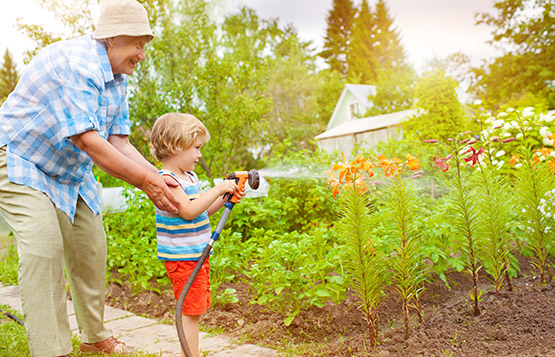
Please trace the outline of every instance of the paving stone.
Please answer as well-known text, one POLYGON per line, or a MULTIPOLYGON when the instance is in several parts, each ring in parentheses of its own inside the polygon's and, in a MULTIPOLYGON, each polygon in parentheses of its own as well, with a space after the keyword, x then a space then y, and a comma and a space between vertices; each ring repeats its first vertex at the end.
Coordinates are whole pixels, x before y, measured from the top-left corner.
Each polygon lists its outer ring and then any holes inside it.
POLYGON ((153 320, 137 316, 132 315, 121 318, 105 322, 105 327, 114 331, 114 334, 124 334, 131 331, 144 327, 154 325, 156 322, 153 320))
POLYGON ((266 348, 255 345, 249 344, 244 344, 242 345, 238 345, 232 346, 222 351, 208 355, 215 357, 273 357, 278 356, 277 352, 271 349, 266 348))
POLYGON ((68 315, 68 318, 71 332, 78 335, 79 329, 77 321, 76 317, 73 313, 73 315, 68 315))
POLYGON ((19 297, 18 286, 4 286, 0 284, 0 303, 11 307, 11 308, 21 312, 22 311, 21 304, 19 297))
POLYGON ((105 306, 104 319, 105 322, 108 322, 114 320, 120 319, 124 317, 133 316, 133 314, 127 311, 115 308, 109 306, 105 306))
MULTIPOLYGON (((181 357, 181 348, 175 325, 164 324, 152 319, 137 316, 127 311, 106 306, 105 311, 105 325, 114 332, 115 336, 125 342, 132 352, 145 352, 165 357, 181 357)), ((200 332, 200 340, 201 350, 204 355, 212 357, 272 357, 280 355, 274 350, 250 344, 237 345, 228 337, 224 335, 211 336, 204 332, 200 332)), ((21 312, 21 306, 17 286, 4 286, 0 283, 0 304, 5 304, 16 310, 21 312)), ((78 335, 78 328, 73 303, 68 299, 68 316, 72 332, 78 335)))

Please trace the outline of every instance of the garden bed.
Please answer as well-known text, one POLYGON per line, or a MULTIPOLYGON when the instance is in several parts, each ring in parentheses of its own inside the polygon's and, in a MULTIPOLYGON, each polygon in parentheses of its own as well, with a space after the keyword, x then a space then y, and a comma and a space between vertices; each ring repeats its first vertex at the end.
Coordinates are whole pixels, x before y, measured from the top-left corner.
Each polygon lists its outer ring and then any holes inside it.
MULTIPOLYGON (((314 307, 299 314, 287 328, 284 324, 283 317, 259 305, 250 305, 249 289, 245 283, 233 284, 226 283, 219 288, 236 288, 239 303, 213 307, 202 317, 201 324, 208 329, 221 329, 234 338, 279 349, 286 346, 304 356, 365 356, 369 355, 388 356, 420 355, 425 356, 451 355, 456 356, 515 355, 555 355, 555 283, 551 282, 541 287, 528 270, 529 264, 522 259, 521 264, 522 271, 518 278, 512 280, 514 291, 502 290, 498 296, 492 292, 487 280, 482 278, 480 288, 485 290, 480 304, 482 312, 480 316, 472 316, 469 294, 472 284, 465 273, 452 273, 448 275, 451 290, 440 280, 428 284, 424 297, 424 323, 418 327, 416 318, 412 320, 410 335, 407 340, 403 340, 403 325, 399 303, 393 298, 386 299, 380 308, 380 345, 372 351, 366 347, 368 336, 363 316, 356 308, 356 299, 351 295, 340 304, 326 303, 322 309, 314 307)), ((128 287, 110 283, 108 290, 107 304, 147 316, 173 322, 175 305, 173 295, 169 289, 161 295, 153 292, 145 292, 134 296, 128 287)))

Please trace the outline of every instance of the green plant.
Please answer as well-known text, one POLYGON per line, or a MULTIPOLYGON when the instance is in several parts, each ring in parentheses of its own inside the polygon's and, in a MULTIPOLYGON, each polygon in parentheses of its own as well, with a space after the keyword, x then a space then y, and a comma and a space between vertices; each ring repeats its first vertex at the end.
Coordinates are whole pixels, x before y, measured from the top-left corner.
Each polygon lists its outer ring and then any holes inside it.
POLYGON ((116 282, 121 284, 124 278, 136 291, 151 290, 160 293, 161 291, 154 283, 165 285, 170 285, 163 262, 157 259, 156 244, 156 227, 154 211, 154 206, 148 198, 141 191, 127 188, 124 192, 126 199, 126 209, 122 212, 107 212, 104 216, 104 226, 106 231, 108 248, 107 265, 107 280, 116 282))
POLYGON ((479 217, 480 213, 477 206, 477 199, 476 194, 471 184, 471 176, 473 171, 468 172, 465 163, 469 162, 471 167, 477 164, 484 148, 477 150, 472 146, 477 140, 473 137, 466 137, 470 132, 458 133, 455 139, 449 138, 446 143, 433 139, 425 141, 431 143, 441 143, 449 149, 449 154, 444 158, 437 156, 433 159, 441 170, 447 171, 449 167, 447 163, 451 158, 455 162, 456 176, 453 184, 454 188, 451 197, 451 204, 453 209, 452 222, 455 243, 458 251, 464 259, 457 268, 466 268, 473 284, 471 295, 473 302, 473 315, 480 315, 478 286, 479 272, 482 267, 479 250, 482 245, 479 231, 479 217))
POLYGON ((533 253, 532 264, 533 268, 539 271, 540 277, 539 282, 542 284, 551 279, 549 267, 549 256, 554 245, 554 239, 552 227, 554 226, 553 217, 544 214, 546 202, 552 202, 549 192, 555 187, 553 176, 549 170, 545 165, 538 165, 539 161, 539 156, 528 149, 522 151, 522 166, 515 174, 517 180, 516 187, 516 192, 518 196, 521 209, 520 216, 527 234, 523 236, 529 248, 533 253))
POLYGON ((334 198, 341 191, 338 204, 340 217, 335 229, 344 245, 345 267, 355 292, 359 299, 359 307, 364 314, 367 325, 370 345, 374 346, 378 343, 379 329, 379 323, 378 308, 384 296, 384 291, 388 280, 383 252, 379 249, 371 238, 371 233, 373 224, 371 214, 371 202, 370 197, 366 192, 366 184, 363 180, 363 170, 369 177, 373 176, 372 165, 360 156, 354 161, 347 165, 344 155, 342 163, 334 165, 332 170, 340 170, 338 179, 331 173, 330 181, 333 185, 334 198))
POLYGON ((0 259, 0 282, 10 285, 18 285, 18 260, 17 250, 15 246, 15 242, 12 241, 9 245, 7 253, 2 257, 0 259))
POLYGON ((489 162, 485 162, 477 168, 474 184, 476 190, 478 209, 480 213, 478 217, 481 234, 485 237, 482 242, 483 246, 483 261, 485 270, 490 276, 494 284, 496 295, 498 294, 505 280, 510 290, 512 290, 508 270, 511 257, 512 241, 509 233, 509 229, 513 215, 511 211, 510 196, 511 189, 510 185, 505 176, 500 174, 498 167, 492 165, 492 161, 490 156, 489 162))
MULTIPOLYGON (((519 209, 518 216, 522 230, 521 238, 524 243, 524 255, 529 251, 533 252, 532 265, 533 269, 539 271, 541 284, 551 279, 549 258, 554 246, 554 234, 551 229, 555 223, 552 214, 549 214, 551 203, 550 193, 555 187, 555 180, 552 174, 555 170, 555 160, 551 155, 552 149, 544 146, 552 146, 555 135, 552 134, 555 129, 553 121, 554 116, 542 112, 532 107, 516 110, 512 108, 498 114, 496 118, 489 119, 491 127, 497 128, 497 131, 490 129, 491 133, 504 137, 515 136, 508 142, 512 156, 508 163, 515 168, 509 171, 515 178, 515 191, 519 209), (538 149, 541 143, 542 148, 538 149)), ((505 152, 498 152, 495 156, 504 157, 505 152)))
POLYGON ((424 290, 423 285, 427 276, 427 270, 424 265, 425 254, 420 243, 420 235, 416 228, 414 221, 417 214, 417 199, 411 179, 403 175, 403 170, 407 167, 412 171, 420 169, 419 161, 408 153, 406 162, 396 159, 387 160, 384 156, 379 156, 381 166, 385 168, 389 165, 399 165, 397 169, 387 175, 391 177, 389 190, 391 195, 388 205, 389 211, 388 220, 394 223, 391 233, 393 246, 390 262, 393 288, 401 299, 404 318, 404 339, 408 339, 409 329, 410 307, 417 311, 420 323, 422 323, 422 308, 420 304, 420 297, 424 290))
POLYGON ((257 244, 257 255, 253 258, 249 270, 245 272, 254 295, 251 303, 263 305, 285 316, 284 324, 289 326, 299 312, 312 306, 322 307, 325 301, 332 300, 336 302, 340 302, 346 292, 340 259, 340 246, 332 243, 333 237, 325 229, 314 229, 311 234, 294 232, 282 234, 270 231, 266 232, 257 244), (270 241, 266 244, 259 244, 264 240, 270 241))
MULTIPOLYGON (((21 325, 3 315, 0 315, 0 355, 5 356, 24 356, 30 354, 29 350, 24 326, 21 325)), ((0 308, 13 314, 21 320, 24 318, 18 313, 4 305, 0 305, 0 308)))

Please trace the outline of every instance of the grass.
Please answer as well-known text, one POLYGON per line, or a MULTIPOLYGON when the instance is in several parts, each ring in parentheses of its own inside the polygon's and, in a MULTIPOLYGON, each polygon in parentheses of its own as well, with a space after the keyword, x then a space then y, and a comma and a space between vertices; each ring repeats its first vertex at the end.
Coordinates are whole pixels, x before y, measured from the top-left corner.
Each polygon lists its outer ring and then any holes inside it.
POLYGON ((18 281, 17 271, 18 263, 18 259, 17 252, 15 246, 15 242, 11 241, 5 248, 1 248, 0 253, 0 282, 6 285, 17 285, 18 281))
MULTIPOLYGON (((30 356, 26 335, 24 327, 10 318, 2 314, 0 318, 0 357, 25 357, 30 356)), ((104 354, 81 354, 79 347, 81 342, 79 336, 72 334, 72 341, 73 351, 70 353, 72 357, 84 357, 107 356, 104 354)), ((0 309, 7 311, 13 314, 21 320, 23 319, 22 315, 16 311, 5 305, 0 305, 0 309)), ((132 356, 154 357, 159 355, 156 354, 138 353, 132 356)))
MULTIPOLYGON (((30 356, 26 334, 24 327, 12 319, 0 313, 0 357, 25 357, 30 356)), ((17 267, 18 259, 16 250, 13 243, 11 243, 13 237, 9 237, 7 247, 4 251, 0 251, 0 282, 5 285, 17 285, 17 267)), ((72 334, 72 340, 73 350, 71 354, 72 357, 91 356, 91 357, 100 356, 107 356, 98 354, 89 354, 83 355, 80 351, 79 347, 81 342, 78 335, 72 334)), ((18 319, 23 320, 23 316, 18 312, 5 305, 0 304, 0 309, 4 310, 15 315, 18 319)), ((158 354, 137 353, 133 356, 155 357, 158 354)), ((0 248, 1 244, 5 241, 0 241, 0 248)))

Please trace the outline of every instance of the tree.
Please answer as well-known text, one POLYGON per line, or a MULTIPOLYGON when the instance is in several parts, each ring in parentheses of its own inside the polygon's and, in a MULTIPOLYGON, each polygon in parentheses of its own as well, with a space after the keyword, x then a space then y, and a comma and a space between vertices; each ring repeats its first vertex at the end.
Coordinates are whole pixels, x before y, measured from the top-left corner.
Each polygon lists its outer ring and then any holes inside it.
POLYGON ((347 56, 349 49, 352 26, 355 13, 355 9, 351 0, 333 0, 332 8, 327 17, 327 27, 323 50, 319 55, 329 64, 331 69, 338 71, 346 79, 348 72, 348 67, 347 56))
POLYGON ((417 106, 422 109, 422 113, 410 119, 401 125, 407 136, 414 136, 420 139, 435 139, 444 140, 468 129, 469 125, 468 121, 464 119, 462 107, 457 97, 456 91, 458 84, 453 78, 446 75, 445 70, 441 68, 437 68, 431 71, 425 72, 415 88, 415 96, 417 99, 417 106))
POLYGON ((376 23, 375 38, 375 53, 376 59, 380 66, 384 70, 396 70, 407 66, 405 53, 400 41, 399 32, 393 25, 393 20, 390 16, 386 5, 383 0, 378 0, 376 6, 375 19, 376 23))
POLYGON ((386 5, 383 0, 379 0, 376 5, 374 20, 375 21, 373 38, 374 42, 373 54, 374 69, 375 77, 373 83, 376 87, 376 94, 368 98, 374 104, 365 115, 376 115, 390 113, 411 108, 413 106, 414 84, 416 78, 416 74, 414 70, 408 63, 405 52, 400 40, 400 36, 398 30, 394 27, 393 22, 386 5))
POLYGON ((414 86, 416 79, 416 74, 410 65, 397 70, 390 69, 382 71, 379 78, 375 84, 376 88, 375 95, 371 95, 369 99, 374 105, 367 111, 366 116, 371 116, 396 112, 409 109, 414 106, 414 86))
POLYGON ((283 35, 272 54, 269 66, 268 91, 273 103, 273 108, 269 116, 269 132, 273 144, 278 144, 290 139, 292 149, 297 150, 308 147, 313 141, 313 137, 323 130, 325 124, 315 116, 317 105, 315 99, 316 91, 321 85, 320 79, 317 75, 314 57, 310 52, 310 43, 301 41, 293 27, 285 28, 283 35))
POLYGON ((363 0, 359 8, 356 16, 354 20, 347 60, 348 66, 348 81, 351 83, 355 82, 372 84, 376 81, 379 64, 375 52, 375 36, 376 28, 375 21, 371 12, 367 1, 363 0))
MULTIPOLYGON (((204 147, 201 165, 207 177, 218 176, 230 170, 252 168, 255 164, 253 150, 265 143, 266 126, 265 119, 272 105, 265 93, 267 78, 267 65, 261 56, 269 43, 273 41, 273 22, 261 24, 255 12, 244 8, 237 14, 227 17, 222 27, 222 37, 218 36, 217 27, 210 18, 208 3, 203 0, 194 0, 184 6, 168 1, 164 12, 159 15, 156 25, 160 34, 152 41, 152 48, 133 79, 131 110, 136 128, 150 128, 157 117, 169 111, 195 114, 207 126, 212 138, 204 147)), ((137 140, 144 140, 145 135, 138 131, 137 140)))
POLYGON ((552 0, 497 0, 494 5, 494 14, 483 13, 479 14, 477 24, 485 24, 493 27, 491 44, 505 51, 504 55, 496 59, 491 63, 475 70, 479 82, 473 89, 476 94, 493 109, 503 104, 522 101, 526 97, 538 99, 546 103, 550 107, 555 107, 555 60, 555 5, 552 0))
POLYGON ((15 64, 8 49, 5 50, 3 66, 0 70, 0 103, 3 103, 9 94, 14 90, 19 78, 15 64))

